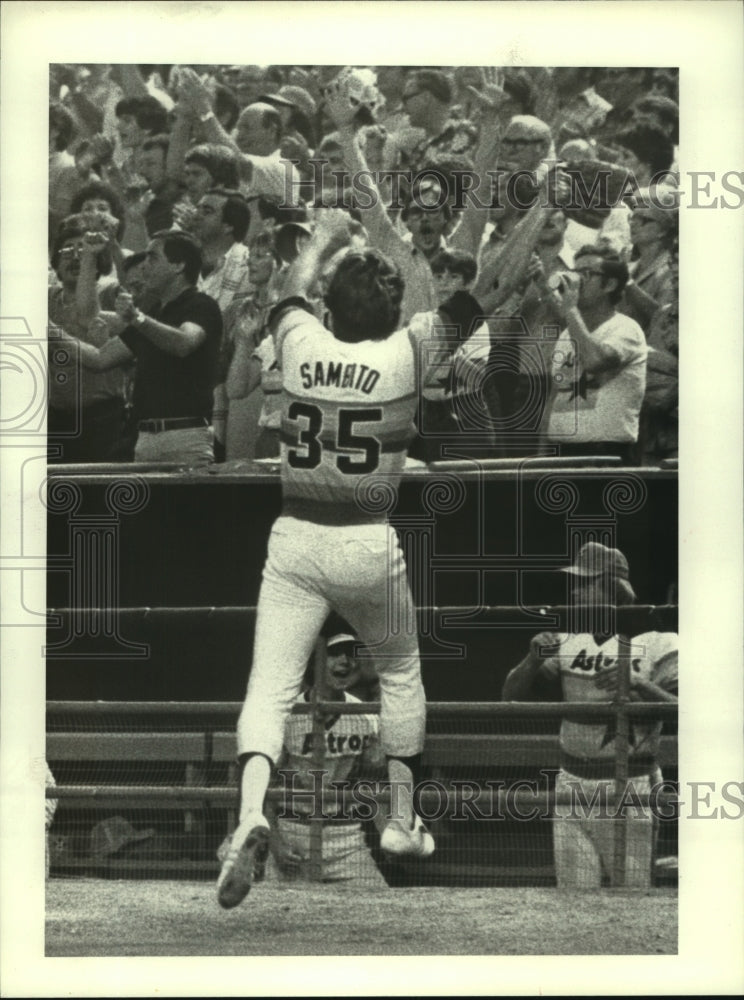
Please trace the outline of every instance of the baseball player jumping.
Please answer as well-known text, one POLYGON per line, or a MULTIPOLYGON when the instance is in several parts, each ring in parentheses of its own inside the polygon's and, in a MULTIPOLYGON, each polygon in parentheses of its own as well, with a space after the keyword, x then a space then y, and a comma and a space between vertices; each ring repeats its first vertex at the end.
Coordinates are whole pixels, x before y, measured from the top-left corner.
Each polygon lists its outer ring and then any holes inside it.
POLYGON ((396 266, 377 250, 350 250, 337 265, 325 290, 325 325, 316 318, 307 302, 326 259, 348 241, 348 217, 339 210, 322 210, 314 233, 287 274, 284 299, 274 309, 269 319, 283 380, 281 439, 282 513, 272 528, 258 603, 253 662, 245 702, 238 722, 239 818, 217 885, 218 902, 227 909, 236 906, 250 890, 254 863, 267 854, 270 830, 263 808, 272 768, 281 753, 286 719, 300 691, 304 669, 329 610, 334 609, 349 622, 365 645, 375 650, 381 695, 380 735, 395 805, 382 832, 381 847, 390 854, 425 857, 434 853, 434 840, 414 811, 413 794, 424 740, 425 698, 421 677, 415 613, 402 552, 385 512, 403 470, 419 397, 420 352, 412 332, 398 327, 404 283, 396 266))

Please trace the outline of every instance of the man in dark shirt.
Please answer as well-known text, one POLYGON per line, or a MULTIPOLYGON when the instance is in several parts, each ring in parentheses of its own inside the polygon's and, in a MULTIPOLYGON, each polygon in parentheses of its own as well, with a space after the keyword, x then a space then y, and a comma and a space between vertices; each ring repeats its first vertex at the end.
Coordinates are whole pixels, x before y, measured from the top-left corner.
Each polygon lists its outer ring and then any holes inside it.
POLYGON ((133 403, 139 434, 135 452, 135 461, 187 462, 193 466, 213 462, 212 402, 222 331, 221 312, 213 298, 195 289, 202 262, 200 247, 185 233, 168 231, 155 234, 149 245, 143 267, 146 288, 160 303, 147 314, 138 309, 129 293, 123 292, 116 299, 116 314, 109 314, 113 337, 100 347, 80 343, 82 365, 97 371, 104 371, 137 359, 133 403))

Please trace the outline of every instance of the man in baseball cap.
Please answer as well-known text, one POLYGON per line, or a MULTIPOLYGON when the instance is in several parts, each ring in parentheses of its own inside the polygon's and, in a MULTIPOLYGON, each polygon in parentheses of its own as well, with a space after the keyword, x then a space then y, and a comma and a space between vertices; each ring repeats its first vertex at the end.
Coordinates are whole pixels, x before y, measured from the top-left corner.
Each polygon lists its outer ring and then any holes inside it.
POLYGON ((572 565, 562 568, 561 572, 577 577, 589 580, 601 580, 605 582, 620 582, 625 585, 617 588, 612 603, 620 605, 634 602, 636 598, 629 580, 629 567, 626 557, 619 549, 611 548, 597 542, 587 542, 580 549, 572 565), (618 601, 618 590, 622 592, 618 601))
POLYGON ((338 617, 326 641, 327 659, 327 683, 334 689, 341 688, 363 701, 379 701, 379 681, 371 658, 358 655, 360 644, 358 638, 348 624, 338 617))
MULTIPOLYGON (((635 602, 626 556, 619 550, 592 540, 581 546, 572 564, 560 570, 572 577, 572 597, 579 622, 570 633, 541 632, 532 638, 527 656, 507 675, 501 695, 504 700, 540 700, 574 702, 612 702, 617 696, 623 664, 623 645, 618 634, 603 634, 596 627, 604 605, 627 605, 635 602)), ((579 792, 591 806, 579 816, 557 800, 552 827, 557 887, 594 890, 612 869, 615 849, 613 825, 602 812, 601 799, 613 793, 618 734, 615 721, 565 716, 560 728, 561 766, 554 785, 558 800, 579 792)), ((633 637, 628 668, 630 702, 677 702, 678 681, 678 635, 670 632, 646 632, 633 637)), ((647 795, 663 781, 658 759, 662 722, 643 719, 631 723, 627 794, 647 795)), ((657 828, 651 810, 645 806, 626 827, 625 886, 646 889, 651 885, 657 828)))

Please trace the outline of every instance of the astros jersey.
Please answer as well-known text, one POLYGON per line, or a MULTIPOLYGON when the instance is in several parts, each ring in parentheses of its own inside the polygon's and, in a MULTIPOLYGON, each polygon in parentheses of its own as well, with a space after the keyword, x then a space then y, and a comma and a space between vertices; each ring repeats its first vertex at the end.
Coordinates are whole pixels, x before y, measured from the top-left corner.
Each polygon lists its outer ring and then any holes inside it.
MULTIPOLYGON (((348 780, 356 775, 362 755, 378 742, 379 722, 377 714, 355 715, 340 713, 325 730, 323 737, 324 742, 323 785, 348 780)), ((314 777, 308 773, 313 767, 313 724, 312 715, 289 715, 286 724, 284 746, 286 762, 282 767, 295 771, 294 788, 314 788, 314 777)), ((303 799, 298 799, 294 807, 297 812, 311 812, 313 803, 305 803, 303 799)), ((344 691, 345 702, 359 703, 360 699, 344 691)))
MULTIPOLYGON (((614 636, 599 644, 591 634, 561 634, 560 654, 546 660, 541 668, 548 676, 560 676, 564 700, 571 702, 607 702, 613 699, 608 692, 595 686, 594 679, 598 672, 618 663, 618 637, 614 636)), ((671 693, 677 692, 677 664, 678 636, 674 633, 649 632, 634 637, 630 643, 631 685, 634 676, 654 683, 671 693)), ((615 758, 615 734, 613 721, 580 721, 564 719, 561 726, 560 739, 562 748, 572 756, 590 759, 615 758)), ((631 724, 631 753, 656 756, 662 723, 631 724)))
POLYGON ((322 523, 337 524, 385 520, 373 504, 365 503, 365 489, 375 492, 373 483, 395 490, 404 467, 408 445, 415 432, 414 419, 418 403, 417 352, 414 339, 407 329, 400 329, 384 340, 349 343, 338 340, 313 316, 300 308, 290 308, 276 323, 276 352, 283 379, 281 435, 282 477, 285 513, 322 523))

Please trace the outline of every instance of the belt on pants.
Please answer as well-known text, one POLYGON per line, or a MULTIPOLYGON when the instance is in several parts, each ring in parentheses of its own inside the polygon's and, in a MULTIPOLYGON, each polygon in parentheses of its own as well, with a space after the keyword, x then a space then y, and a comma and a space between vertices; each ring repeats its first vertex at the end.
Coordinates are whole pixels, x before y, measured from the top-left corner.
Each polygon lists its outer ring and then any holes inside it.
POLYGON ((145 432, 158 433, 171 430, 196 428, 209 426, 209 420, 205 417, 185 417, 181 418, 150 419, 138 421, 138 429, 145 432))
MULTIPOLYGON (((615 760, 584 759, 575 757, 564 752, 561 761, 561 765, 564 770, 578 777, 591 780, 613 779, 615 775, 615 760)), ((639 756, 628 760, 628 777, 632 778, 651 775, 658 764, 653 756, 639 756)))
MULTIPOLYGON (((336 827, 347 826, 359 826, 361 822, 359 818, 352 818, 346 817, 342 818, 326 817, 321 820, 322 826, 332 826, 336 827)), ((291 823, 301 825, 311 825, 313 821, 309 815, 297 814, 294 816, 278 816, 277 818, 282 822, 291 823)))

